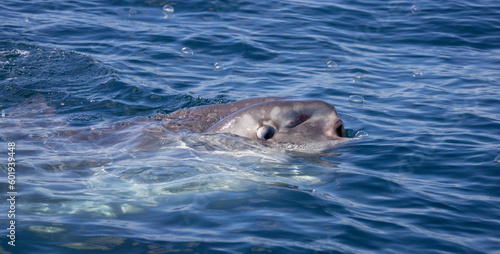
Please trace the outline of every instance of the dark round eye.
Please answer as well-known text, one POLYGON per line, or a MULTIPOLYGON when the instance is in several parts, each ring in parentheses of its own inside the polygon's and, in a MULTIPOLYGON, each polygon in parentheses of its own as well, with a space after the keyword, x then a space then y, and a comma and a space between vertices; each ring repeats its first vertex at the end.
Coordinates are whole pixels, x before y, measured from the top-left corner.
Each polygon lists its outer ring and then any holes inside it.
POLYGON ((259 127, 256 133, 257 137, 262 140, 267 140, 272 138, 273 137, 275 133, 275 129, 273 127, 266 125, 262 125, 264 126, 259 127))

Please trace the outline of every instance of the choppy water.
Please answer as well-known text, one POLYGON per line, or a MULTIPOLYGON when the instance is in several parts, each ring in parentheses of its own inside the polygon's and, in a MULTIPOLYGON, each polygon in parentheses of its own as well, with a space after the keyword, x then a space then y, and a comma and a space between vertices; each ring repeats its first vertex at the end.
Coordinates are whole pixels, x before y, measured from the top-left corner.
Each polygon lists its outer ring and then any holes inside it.
POLYGON ((1 253, 64 253, 97 252, 164 253, 168 252, 237 253, 250 252, 311 253, 494 253, 500 248, 500 6, 496 1, 298 1, 8 1, 0 2, 0 108, 5 115, 0 129, 1 177, 1 253), (191 106, 212 104, 262 96, 291 96, 322 99, 334 105, 343 118, 349 135, 364 137, 317 154, 275 152, 232 138, 221 140, 205 135, 169 135, 152 141, 142 128, 113 133, 105 138, 90 141, 66 136, 53 136, 61 130, 81 131, 191 106), (8 245, 8 142, 16 143, 16 247, 8 245))

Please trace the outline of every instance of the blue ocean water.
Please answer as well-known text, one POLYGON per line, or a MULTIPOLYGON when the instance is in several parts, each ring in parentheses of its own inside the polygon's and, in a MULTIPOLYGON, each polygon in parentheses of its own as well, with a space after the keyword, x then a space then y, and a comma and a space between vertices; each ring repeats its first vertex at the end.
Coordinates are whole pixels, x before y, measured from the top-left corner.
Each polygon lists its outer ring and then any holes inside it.
POLYGON ((55 1, 29 1, 12 0, 0 2, 0 67, 1 153, 0 253, 165 253, 169 252, 192 253, 496 253, 500 247, 500 32, 500 5, 495 1, 290 1, 55 1), (73 135, 57 136, 62 131, 74 133, 184 108, 265 96, 287 96, 321 99, 334 105, 344 121, 349 136, 360 138, 320 153, 277 152, 248 144, 234 137, 216 142, 210 136, 173 134, 151 141, 142 129, 112 133, 100 140, 80 140, 73 135), (14 142, 16 163, 15 246, 9 245, 9 216, 8 143, 14 142))

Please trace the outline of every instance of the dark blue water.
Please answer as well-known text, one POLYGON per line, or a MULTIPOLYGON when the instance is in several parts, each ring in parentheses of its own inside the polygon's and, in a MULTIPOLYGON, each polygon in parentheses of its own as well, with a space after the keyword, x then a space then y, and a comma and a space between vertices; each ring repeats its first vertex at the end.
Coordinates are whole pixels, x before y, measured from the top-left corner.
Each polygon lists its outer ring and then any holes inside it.
POLYGON ((0 127, 1 188, 0 253, 169 253, 242 253, 247 252, 304 253, 495 253, 500 247, 500 5, 495 1, 251 1, 28 1, 13 0, 0 2, 0 108, 4 114, 0 127), (144 138, 144 130, 110 134, 106 139, 91 141, 54 135, 59 130, 77 132, 187 107, 212 104, 265 96, 290 96, 321 99, 334 105, 345 123, 349 135, 359 139, 316 154, 271 151, 230 139, 219 143, 204 135, 169 135, 156 143, 144 138), (16 142, 16 214, 15 247, 8 244, 8 142, 16 142))

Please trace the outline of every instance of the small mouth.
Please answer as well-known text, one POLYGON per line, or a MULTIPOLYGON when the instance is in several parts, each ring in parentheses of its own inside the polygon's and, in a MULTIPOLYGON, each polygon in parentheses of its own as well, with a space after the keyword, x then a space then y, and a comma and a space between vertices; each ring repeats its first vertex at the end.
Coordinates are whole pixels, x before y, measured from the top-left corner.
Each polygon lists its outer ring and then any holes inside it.
POLYGON ((346 137, 346 134, 343 122, 339 119, 335 125, 334 129, 337 136, 340 137, 346 137))

